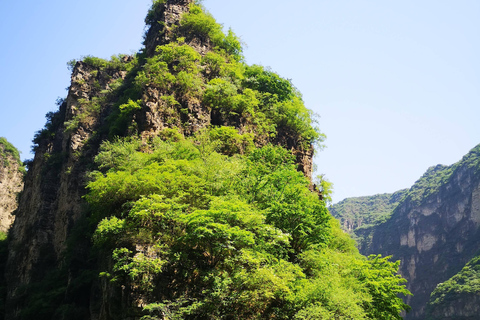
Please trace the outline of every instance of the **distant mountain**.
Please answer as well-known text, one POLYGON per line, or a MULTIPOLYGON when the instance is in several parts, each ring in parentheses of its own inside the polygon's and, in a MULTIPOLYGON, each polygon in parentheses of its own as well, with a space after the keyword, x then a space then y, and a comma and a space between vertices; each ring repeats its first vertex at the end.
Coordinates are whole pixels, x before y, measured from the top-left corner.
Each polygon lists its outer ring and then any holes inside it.
POLYGON ((432 167, 408 190, 403 190, 391 195, 381 195, 370 197, 347 199, 329 209, 333 215, 337 216, 345 230, 356 234, 361 253, 367 255, 372 254, 393 255, 393 259, 401 261, 400 272, 408 281, 407 288, 414 294, 405 300, 413 309, 404 319, 415 320, 425 319, 429 302, 428 315, 430 319, 480 319, 480 307, 479 300, 480 288, 477 284, 478 259, 474 258, 480 248, 480 144, 458 162, 450 166, 439 165, 432 167), (397 204, 395 194, 402 196, 397 204))
POLYGON ((388 193, 369 196, 348 198, 340 202, 329 207, 330 213, 340 221, 342 229, 348 232, 357 242, 358 248, 363 248, 369 245, 370 235, 376 226, 386 221, 391 215, 395 208, 407 193, 408 189, 404 189, 391 194, 388 193))

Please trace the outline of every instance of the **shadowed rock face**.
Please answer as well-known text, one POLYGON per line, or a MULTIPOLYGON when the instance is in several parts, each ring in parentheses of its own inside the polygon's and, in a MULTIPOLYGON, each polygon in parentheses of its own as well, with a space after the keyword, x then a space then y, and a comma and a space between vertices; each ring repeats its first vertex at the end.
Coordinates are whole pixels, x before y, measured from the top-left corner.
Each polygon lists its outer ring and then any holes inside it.
MULTIPOLYGON (((35 157, 25 179, 25 190, 20 198, 15 222, 11 230, 9 246, 9 256, 6 268, 7 290, 6 319, 18 319, 28 311, 29 301, 36 298, 30 295, 30 288, 38 284, 62 281, 66 284, 61 294, 50 299, 79 308, 85 319, 111 319, 113 314, 115 319, 129 316, 122 312, 132 306, 134 300, 127 288, 121 292, 111 290, 107 280, 98 280, 92 285, 88 282, 70 284, 85 270, 95 270, 95 266, 107 262, 91 255, 91 240, 82 233, 89 228, 84 198, 88 171, 92 169, 92 164, 101 142, 109 136, 108 127, 116 97, 109 97, 107 92, 121 79, 127 87, 131 78, 129 72, 121 68, 102 68, 83 62, 77 62, 71 75, 71 85, 66 99, 61 103, 57 112, 50 115, 45 131, 40 133, 36 139, 35 157), (96 98, 103 101, 96 110, 91 107, 96 98), (71 284, 76 290, 71 291, 71 284)), ((147 86, 141 93, 142 107, 134 116, 139 136, 145 140, 166 128, 178 128, 184 135, 189 135, 213 123, 212 111, 198 101, 192 100, 179 100, 180 106, 174 114, 166 112, 165 101, 161 99, 163 92, 147 86), (188 110, 186 114, 179 109, 188 110)), ((156 47, 169 42, 182 14, 188 11, 191 0, 170 0, 155 7, 146 20, 152 22, 145 40, 146 57, 154 56, 156 47)), ((311 175, 313 149, 299 149, 287 134, 279 132, 272 142, 282 144, 295 151, 300 168, 307 176, 311 175)), ((209 41, 189 34, 185 41, 202 55, 212 48, 209 41)), ((215 125, 231 125, 231 119, 217 118, 215 125)), ((128 64, 134 57, 123 57, 119 63, 128 64)), ((236 125, 242 131, 241 118, 236 125)))
MULTIPOLYGON (((474 257, 480 246, 480 144, 468 154, 459 162, 450 167, 438 166, 430 169, 409 191, 406 197, 398 206, 389 220, 375 228, 370 247, 363 250, 362 254, 380 253, 384 255, 393 255, 394 259, 401 260, 400 272, 408 281, 407 287, 413 293, 413 297, 408 297, 407 302, 412 307, 412 311, 406 315, 405 319, 424 319, 426 305, 437 284, 445 281, 460 271, 467 262, 474 257)), ((475 317, 480 317, 478 311, 475 317)))
POLYGON ((14 220, 14 216, 11 214, 17 209, 17 195, 23 188, 23 174, 20 170, 20 165, 18 161, 14 156, 5 151, 5 147, 0 143, 0 232, 7 232, 14 220))

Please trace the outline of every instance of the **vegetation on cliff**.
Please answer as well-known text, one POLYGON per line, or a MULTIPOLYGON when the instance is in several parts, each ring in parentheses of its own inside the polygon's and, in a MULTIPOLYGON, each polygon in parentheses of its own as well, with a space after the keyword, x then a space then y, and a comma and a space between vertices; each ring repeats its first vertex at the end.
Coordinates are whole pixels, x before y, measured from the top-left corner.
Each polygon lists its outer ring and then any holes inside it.
POLYGON ((449 316, 458 319, 463 319, 462 316, 469 320, 469 316, 473 318, 478 312, 476 297, 480 295, 480 256, 476 256, 466 264, 460 272, 448 280, 438 285, 432 293, 427 308, 427 315, 426 319, 430 320, 441 319, 449 316), (465 305, 466 302, 475 305, 465 305))
POLYGON ((5 167, 9 167, 10 165, 10 161, 15 161, 18 165, 18 170, 20 170, 24 174, 25 170, 22 162, 20 158, 20 154, 18 150, 9 142, 8 142, 6 138, 2 137, 0 137, 0 163, 5 167))
POLYGON ((408 190, 404 189, 391 194, 380 194, 371 196, 357 197, 344 199, 340 202, 329 207, 330 213, 337 219, 338 219, 343 230, 349 233, 356 241, 359 248, 367 247, 371 238, 371 232, 375 227, 384 222, 390 217, 396 207, 404 197, 408 190))
POLYGON ((359 250, 364 254, 374 253, 392 254, 394 258, 404 261, 400 270, 409 282, 409 288, 413 296, 406 299, 413 309, 405 318, 410 319, 425 319, 425 309, 431 319, 477 319, 479 314, 478 305, 477 271, 479 262, 477 258, 467 262, 478 254, 479 238, 479 219, 480 145, 477 145, 459 161, 449 166, 439 165, 430 167, 415 183, 410 189, 397 192, 400 197, 393 201, 392 195, 380 195, 373 198, 366 197, 347 199, 330 208, 331 213, 342 221, 342 227, 346 230, 354 230, 357 236, 359 250), (372 205, 384 197, 396 207, 390 209, 390 214, 385 215, 374 224, 355 228, 357 221, 366 217, 374 217, 379 210, 372 205))
POLYGON ((349 236, 342 232, 318 193, 309 191, 310 182, 300 165, 299 156, 311 157, 314 144, 320 147, 325 136, 316 128, 312 112, 305 107, 301 95, 292 83, 267 68, 243 62, 241 43, 233 32, 223 33, 221 26, 198 4, 190 4, 177 23, 167 28, 159 19, 168 1, 156 0, 145 20, 150 27, 161 25, 167 41, 159 44, 151 56, 144 51, 134 56, 117 56, 108 61, 92 57, 75 62, 69 99, 59 101, 60 111, 47 115, 47 126, 36 134, 34 149, 40 152, 50 178, 77 176, 73 186, 87 179, 83 188, 85 211, 69 236, 61 265, 48 272, 46 276, 17 290, 18 319, 87 318, 96 311, 102 319, 401 319, 400 312, 409 308, 398 295, 408 295, 403 278, 398 275, 399 263, 380 256, 362 257, 349 236), (75 140, 71 155, 60 152, 50 154, 47 144, 63 134, 67 137, 65 146, 75 140), (93 292, 102 297, 96 301, 90 297, 93 292), (159 124, 146 120, 155 116, 159 124), (67 102, 73 105, 67 113, 67 102))
POLYGON ((440 165, 430 167, 420 179, 416 181, 414 185, 410 189, 407 194, 409 201, 418 205, 427 200, 429 196, 433 195, 439 191, 440 187, 446 184, 457 169, 461 167, 474 169, 475 173, 480 173, 480 145, 478 145, 474 148, 458 162, 450 166, 440 165))
POLYGON ((268 145, 243 154, 227 155, 233 141, 226 141, 217 131, 224 128, 212 128, 187 139, 171 130, 146 144, 130 139, 104 143, 96 161, 100 171, 92 173, 87 200, 92 205, 95 217, 100 220, 93 237, 98 250, 111 258, 110 267, 100 273, 114 285, 122 285, 132 289, 131 293, 149 304, 144 307, 145 319, 156 319, 167 314, 173 319, 271 319, 310 319, 343 317, 347 319, 400 319, 399 312, 407 307, 396 294, 409 294, 402 284, 404 280, 396 274, 398 265, 376 255, 367 259, 359 255, 348 236, 343 235, 334 219, 328 214, 324 202, 308 189, 309 182, 296 168, 292 154, 283 147, 268 145))

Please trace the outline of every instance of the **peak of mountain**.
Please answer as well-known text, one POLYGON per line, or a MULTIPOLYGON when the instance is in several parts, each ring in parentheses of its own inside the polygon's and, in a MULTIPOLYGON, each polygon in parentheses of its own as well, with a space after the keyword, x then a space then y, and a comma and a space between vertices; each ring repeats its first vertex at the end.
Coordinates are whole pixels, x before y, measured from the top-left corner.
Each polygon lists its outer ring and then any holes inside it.
POLYGON ((408 308, 397 295, 409 295, 398 272, 398 264, 378 255, 367 258, 361 256, 327 211, 321 192, 310 191, 313 147, 322 143, 324 136, 313 125, 312 112, 306 108, 300 94, 290 81, 262 66, 246 64, 243 60, 241 43, 232 31, 226 32, 198 2, 175 0, 155 0, 146 18, 145 48, 135 55, 121 55, 105 60, 90 56, 72 63, 71 85, 66 98, 58 100, 58 110, 47 114, 46 126, 33 137, 35 156, 29 167, 13 225, 8 238, 8 259, 5 269, 6 292, 5 319, 310 319, 315 318, 400 319, 400 312, 408 308))

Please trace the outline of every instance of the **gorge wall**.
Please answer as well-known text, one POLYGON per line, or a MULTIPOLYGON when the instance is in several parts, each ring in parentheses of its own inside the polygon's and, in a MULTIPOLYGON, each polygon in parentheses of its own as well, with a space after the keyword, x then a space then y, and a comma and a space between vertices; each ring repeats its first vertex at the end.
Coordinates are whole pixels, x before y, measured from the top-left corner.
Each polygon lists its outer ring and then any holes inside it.
MULTIPOLYGON (((480 247, 480 145, 478 145, 453 166, 432 166, 407 192, 402 191, 402 198, 386 217, 383 222, 373 224, 367 228, 356 228, 355 231, 361 240, 359 248, 364 255, 372 254, 393 255, 393 259, 401 261, 400 272, 408 281, 407 287, 414 294, 406 299, 412 310, 404 319, 477 319, 480 315, 480 308, 476 302, 480 287, 473 286, 459 294, 453 294, 453 290, 442 289, 436 296, 432 296, 431 305, 437 298, 437 303, 427 308, 432 293, 438 285, 448 280, 461 271, 467 263, 476 256, 480 247), (450 298, 439 301, 440 292, 449 292, 450 298)), ((333 210, 340 219, 345 219, 344 208, 336 204, 333 210)), ((352 198, 349 203, 355 200, 364 204, 375 201, 376 197, 352 198)), ((375 209, 372 215, 366 212, 366 216, 375 216, 375 209)), ((453 283, 457 283, 458 278, 454 278, 453 283)))
POLYGON ((24 169, 19 156, 18 150, 4 138, 0 138, 0 232, 7 232, 14 220, 13 212, 17 209, 17 196, 23 188, 23 183, 24 169))

